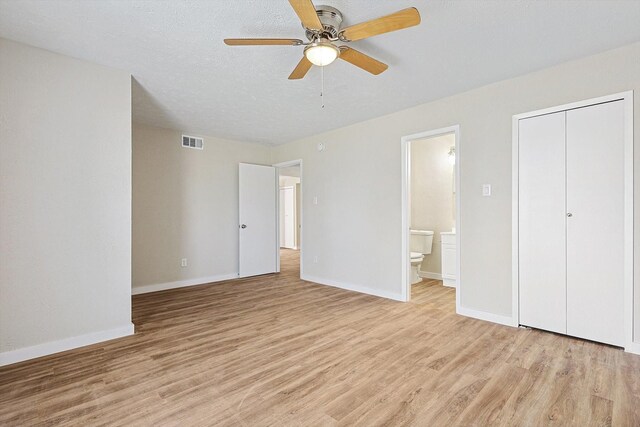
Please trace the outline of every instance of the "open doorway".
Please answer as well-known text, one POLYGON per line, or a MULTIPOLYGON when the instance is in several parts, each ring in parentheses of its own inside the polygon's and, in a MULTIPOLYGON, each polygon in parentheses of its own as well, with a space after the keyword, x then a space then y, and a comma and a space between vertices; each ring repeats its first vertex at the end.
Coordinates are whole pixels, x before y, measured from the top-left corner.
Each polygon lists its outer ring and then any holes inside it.
POLYGON ((459 279, 459 202, 459 175, 457 166, 458 156, 458 126, 402 137, 403 163, 403 227, 402 231, 403 251, 403 279, 405 284, 404 295, 406 301, 436 305, 440 308, 455 311, 459 294, 457 290, 459 279))
POLYGON ((301 274, 302 230, 302 160, 295 160, 274 165, 277 171, 278 189, 278 271, 287 274, 300 278, 301 274))

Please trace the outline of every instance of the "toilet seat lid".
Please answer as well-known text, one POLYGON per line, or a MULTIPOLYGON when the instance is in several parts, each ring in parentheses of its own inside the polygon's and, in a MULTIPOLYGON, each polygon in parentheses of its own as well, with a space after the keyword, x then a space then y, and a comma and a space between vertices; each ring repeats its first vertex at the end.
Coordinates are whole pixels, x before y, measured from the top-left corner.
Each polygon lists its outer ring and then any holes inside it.
POLYGON ((419 258, 423 257, 423 255, 422 253, 414 252, 410 252, 410 256, 412 259, 419 258))

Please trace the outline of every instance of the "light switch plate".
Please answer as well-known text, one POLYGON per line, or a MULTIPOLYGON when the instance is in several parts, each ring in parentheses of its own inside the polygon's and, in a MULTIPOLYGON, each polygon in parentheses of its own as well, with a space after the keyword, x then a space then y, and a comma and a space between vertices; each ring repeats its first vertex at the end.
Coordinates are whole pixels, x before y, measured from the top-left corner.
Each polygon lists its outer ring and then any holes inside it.
POLYGON ((489 184, 483 184, 482 187, 482 195, 485 197, 491 196, 491 185, 489 184))

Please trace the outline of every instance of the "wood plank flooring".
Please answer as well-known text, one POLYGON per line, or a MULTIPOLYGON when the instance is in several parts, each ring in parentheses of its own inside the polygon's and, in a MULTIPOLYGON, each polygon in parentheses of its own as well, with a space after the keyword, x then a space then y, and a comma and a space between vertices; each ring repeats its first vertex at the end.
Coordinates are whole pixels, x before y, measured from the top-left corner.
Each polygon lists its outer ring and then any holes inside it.
POLYGON ((240 426, 334 426, 338 425, 507 426, 571 425, 576 426, 640 426, 640 358, 614 348, 543 332, 506 327, 455 315, 455 290, 443 287, 439 281, 426 281, 414 287, 412 303, 402 303, 299 281, 297 251, 283 251, 283 274, 273 275, 134 296, 132 309, 137 335, 18 364, 0 368, 0 426, 62 425, 183 426, 231 425, 240 426))

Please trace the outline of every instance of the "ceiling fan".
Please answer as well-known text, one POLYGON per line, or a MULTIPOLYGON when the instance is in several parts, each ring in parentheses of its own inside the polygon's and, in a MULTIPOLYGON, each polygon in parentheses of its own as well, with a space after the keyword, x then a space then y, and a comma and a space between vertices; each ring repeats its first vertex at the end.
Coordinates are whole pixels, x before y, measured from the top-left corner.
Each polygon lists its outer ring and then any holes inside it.
POLYGON ((306 31, 307 42, 297 39, 269 38, 247 38, 225 39, 224 43, 231 46, 264 45, 280 45, 305 46, 304 55, 288 79, 301 79, 306 75, 312 65, 325 66, 339 58, 375 75, 382 74, 389 66, 344 44, 338 47, 337 43, 347 43, 360 40, 377 35, 414 26, 420 24, 420 15, 417 9, 412 7, 375 19, 345 28, 341 28, 343 17, 341 12, 336 8, 324 5, 315 7, 311 0, 288 0, 301 21, 306 31))

